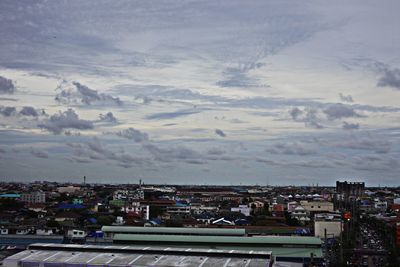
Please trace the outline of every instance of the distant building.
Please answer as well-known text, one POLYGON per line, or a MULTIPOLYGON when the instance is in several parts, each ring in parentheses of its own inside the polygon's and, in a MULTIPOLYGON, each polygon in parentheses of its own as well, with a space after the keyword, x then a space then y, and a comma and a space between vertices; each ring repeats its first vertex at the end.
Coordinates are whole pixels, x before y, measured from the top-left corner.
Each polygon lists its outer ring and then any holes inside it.
POLYGON ((74 193, 80 190, 81 189, 80 187, 70 186, 61 186, 63 187, 58 187, 57 191, 60 193, 74 193))
POLYGON ((250 208, 246 205, 240 205, 237 207, 233 207, 231 208, 231 212, 239 212, 245 215, 246 216, 250 216, 250 214, 251 208, 250 208))
POLYGON ((364 194, 365 187, 365 183, 363 182, 351 182, 343 181, 345 182, 336 181, 336 191, 338 195, 340 200, 349 201, 351 198, 356 199, 364 194))
POLYGON ((304 208, 305 207, 299 206, 297 206, 291 213, 291 217, 296 219, 303 224, 310 221, 308 214, 304 208))
POLYGON ((33 192, 31 193, 27 193, 21 194, 21 201, 28 203, 36 204, 37 203, 45 203, 46 201, 46 194, 43 192, 33 192))
POLYGON ((314 212, 332 212, 334 211, 334 207, 332 202, 322 201, 300 201, 300 205, 309 213, 314 212))

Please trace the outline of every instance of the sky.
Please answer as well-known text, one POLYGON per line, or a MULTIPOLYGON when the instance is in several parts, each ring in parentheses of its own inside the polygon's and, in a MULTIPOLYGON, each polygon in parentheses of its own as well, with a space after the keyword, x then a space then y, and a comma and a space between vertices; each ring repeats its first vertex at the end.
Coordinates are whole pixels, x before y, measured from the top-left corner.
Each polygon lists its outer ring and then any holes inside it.
POLYGON ((40 181, 81 182, 84 175, 90 183, 136 183, 141 179, 146 183, 170 184, 333 185, 336 180, 365 181, 367 186, 400 186, 400 15, 400 0, 279 1, 206 1, 104 1, 25 1, 3 0, 0 4, 0 181, 40 181))

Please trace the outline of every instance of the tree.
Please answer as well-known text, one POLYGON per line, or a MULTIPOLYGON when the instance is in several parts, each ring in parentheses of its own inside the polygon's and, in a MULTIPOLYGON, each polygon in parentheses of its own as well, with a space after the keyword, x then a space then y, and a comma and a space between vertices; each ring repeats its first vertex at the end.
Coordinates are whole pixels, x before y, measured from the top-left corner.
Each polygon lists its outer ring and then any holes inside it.
POLYGON ((115 220, 114 216, 110 216, 102 215, 97 218, 97 221, 99 225, 111 225, 114 221, 115 220))
POLYGON ((150 218, 155 218, 161 215, 162 215, 162 209, 160 207, 156 206, 150 206, 150 213, 149 211, 150 218))

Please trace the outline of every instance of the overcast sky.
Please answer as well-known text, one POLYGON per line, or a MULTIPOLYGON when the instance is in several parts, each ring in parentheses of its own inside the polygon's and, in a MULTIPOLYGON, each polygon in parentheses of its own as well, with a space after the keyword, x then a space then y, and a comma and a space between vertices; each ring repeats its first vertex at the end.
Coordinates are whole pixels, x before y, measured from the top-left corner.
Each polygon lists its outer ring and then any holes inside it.
POLYGON ((320 1, 81 1, 25 1, 3 0, 0 4, 0 180, 5 181, 30 181, 34 180, 81 181, 85 174, 90 182, 137 183, 140 178, 146 183, 216 184, 333 185, 335 180, 366 181, 367 185, 400 185, 400 15, 400 0, 320 1))

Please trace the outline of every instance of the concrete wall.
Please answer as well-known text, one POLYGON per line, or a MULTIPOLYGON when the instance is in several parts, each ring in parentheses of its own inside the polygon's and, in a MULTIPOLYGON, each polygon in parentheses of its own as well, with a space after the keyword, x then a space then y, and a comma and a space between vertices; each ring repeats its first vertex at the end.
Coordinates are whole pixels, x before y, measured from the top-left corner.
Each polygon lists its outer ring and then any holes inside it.
POLYGON ((341 231, 342 227, 342 223, 339 221, 315 221, 314 226, 315 236, 320 238, 324 238, 324 234, 325 228, 327 231, 327 238, 337 237, 340 236, 341 231))

